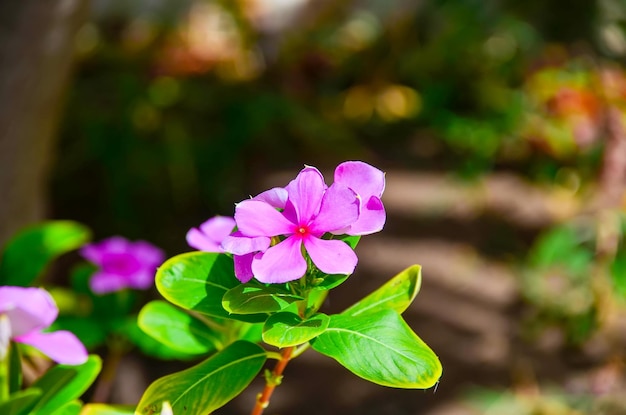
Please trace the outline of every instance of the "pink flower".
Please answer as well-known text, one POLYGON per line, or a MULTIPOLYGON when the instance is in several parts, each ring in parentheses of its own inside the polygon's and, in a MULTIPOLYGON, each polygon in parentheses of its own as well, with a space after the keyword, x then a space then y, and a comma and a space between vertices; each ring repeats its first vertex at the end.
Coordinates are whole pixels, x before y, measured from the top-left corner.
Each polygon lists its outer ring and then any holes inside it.
MULTIPOLYGON (((276 209, 276 203, 255 199, 244 201, 236 205, 235 218, 240 236, 226 238, 223 244, 226 251, 240 255, 253 253, 256 248, 250 241, 268 241, 275 237, 285 238, 275 245, 259 251, 251 259, 251 271, 256 279, 265 283, 282 283, 301 278, 307 271, 307 263, 302 251, 303 246, 316 267, 327 274, 352 274, 358 260, 351 248, 344 241, 321 239, 324 234, 344 229, 356 222, 359 216, 359 201, 354 191, 339 182, 327 187, 320 172, 313 167, 305 167, 291 183, 285 188, 287 197, 282 211, 276 209)), ((276 191, 273 195, 285 193, 276 191)))
POLYGON ((341 164, 336 168, 334 176, 335 183, 340 183, 350 188, 359 196, 360 204, 360 212, 358 220, 352 224, 342 232, 350 235, 365 235, 381 231, 386 221, 386 214, 381 199, 385 186, 385 174, 381 171, 366 163, 359 161, 349 161, 341 164))
POLYGON ((220 253, 224 251, 221 246, 222 241, 232 232, 235 227, 235 221, 232 217, 220 216, 215 216, 202 223, 199 227, 199 229, 195 228, 190 229, 186 236, 187 243, 193 248, 203 251, 220 253))
POLYGON ((83 247, 80 252, 82 256, 99 267, 98 271, 93 275, 90 281, 90 286, 93 292, 99 294, 104 294, 121 290, 126 288, 139 289, 147 289, 153 285, 156 268, 164 261, 164 254, 162 250, 145 241, 132 242, 122 237, 116 236, 104 240, 98 243, 89 244, 83 247))
POLYGON ((42 330, 50 326, 58 316, 58 309, 53 299, 48 292, 42 289, 10 286, 2 286, 0 290, 0 355, 3 359, 8 349, 9 339, 19 343, 27 344, 37 349, 58 363, 76 365, 84 363, 88 356, 86 349, 74 334, 63 330, 44 334, 42 330))

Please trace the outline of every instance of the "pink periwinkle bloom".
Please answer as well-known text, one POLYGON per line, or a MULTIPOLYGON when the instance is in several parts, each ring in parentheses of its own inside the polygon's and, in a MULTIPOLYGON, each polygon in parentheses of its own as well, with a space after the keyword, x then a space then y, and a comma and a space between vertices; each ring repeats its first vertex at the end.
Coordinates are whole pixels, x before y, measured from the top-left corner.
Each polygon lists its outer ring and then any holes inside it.
MULTIPOLYGON (((221 253, 225 251, 222 245, 226 238, 237 242, 231 251, 233 255, 235 275, 243 283, 247 282, 253 278, 251 266, 254 253, 265 251, 270 245, 270 237, 246 237, 239 231, 233 231, 236 225, 235 218, 217 215, 207 220, 197 228, 190 229, 186 236, 187 244, 193 248, 206 252, 221 253)), ((284 209, 287 199, 287 191, 282 188, 273 188, 255 196, 252 200, 262 201, 278 209, 284 209)))
POLYGON ((88 354, 85 348, 78 338, 71 332, 62 330, 53 332, 41 332, 52 324, 58 315, 58 309, 51 295, 45 289, 10 286, 2 286, 0 290, 0 355, 4 358, 8 349, 9 340, 29 345, 37 349, 58 363, 73 365, 78 365, 83 363, 87 360, 88 354))
POLYGON ((116 236, 83 247, 80 252, 82 256, 99 267, 98 271, 93 275, 90 281, 90 287, 95 294, 106 294, 128 288, 144 290, 150 288, 154 282, 154 276, 157 268, 164 260, 165 256, 162 250, 145 241, 138 241, 132 242, 122 237, 116 236))
POLYGON ((350 235, 365 235, 374 233, 382 230, 386 220, 386 213, 381 198, 385 188, 385 174, 378 169, 366 163, 359 161, 350 161, 339 164, 336 169, 334 175, 335 183, 340 183, 350 188, 359 196, 360 204, 359 219, 341 232, 350 235))
POLYGON ((187 232, 186 239, 189 246, 202 251, 220 253, 225 252, 221 246, 222 241, 233 232, 236 225, 234 218, 225 216, 214 216, 203 223, 197 228, 192 228, 187 232))
POLYGON ((324 234, 346 229, 358 220, 360 204, 357 193, 342 183, 335 183, 327 188, 323 176, 316 168, 307 166, 298 175, 284 190, 271 189, 270 196, 281 195, 287 197, 259 197, 236 204, 235 219, 239 234, 226 237, 222 245, 226 251, 239 255, 249 255, 251 275, 261 282, 268 283, 283 283, 303 277, 307 270, 307 264, 302 252, 303 245, 315 267, 328 274, 351 274, 356 266, 358 259, 353 250, 344 241, 321 239, 324 234), (272 246, 268 246, 273 237, 280 237, 282 241, 272 246), (279 205, 268 200, 284 200, 284 210, 279 205))

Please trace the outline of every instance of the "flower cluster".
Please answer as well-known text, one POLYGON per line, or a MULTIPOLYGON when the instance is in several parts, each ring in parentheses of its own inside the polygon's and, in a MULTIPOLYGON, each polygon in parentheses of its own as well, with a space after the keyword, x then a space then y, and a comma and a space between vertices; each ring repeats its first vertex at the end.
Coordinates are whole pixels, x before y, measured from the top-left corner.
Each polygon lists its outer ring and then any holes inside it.
POLYGON ((80 252, 83 257, 98 266, 99 270, 93 275, 90 281, 90 287, 94 293, 103 294, 114 292, 127 288, 138 289, 147 289, 153 285, 156 268, 163 262, 165 256, 162 250, 145 241, 131 242, 122 237, 115 236, 96 243, 85 245, 80 252))
POLYGON ((363 162, 350 160, 336 167, 333 185, 327 186, 321 173, 314 167, 306 166, 286 187, 271 189, 236 205, 234 218, 216 216, 187 234, 187 242, 194 248, 211 252, 225 252, 233 254, 235 262, 235 274, 244 283, 254 277, 262 283, 285 283, 302 277, 307 271, 308 266, 304 251, 317 269, 327 274, 352 274, 358 260, 353 250, 344 241, 333 239, 334 235, 365 235, 380 231, 384 226, 386 215, 381 199, 385 184, 385 177, 383 172, 363 162))
POLYGON ((29 288, 14 286, 2 286, 0 290, 0 359, 4 359, 8 350, 10 340, 32 346, 59 363, 75 365, 84 363, 87 359, 87 352, 83 345, 74 334, 63 330, 52 332, 42 332, 56 320, 58 313, 58 309, 53 299, 47 291, 39 288, 29 288))

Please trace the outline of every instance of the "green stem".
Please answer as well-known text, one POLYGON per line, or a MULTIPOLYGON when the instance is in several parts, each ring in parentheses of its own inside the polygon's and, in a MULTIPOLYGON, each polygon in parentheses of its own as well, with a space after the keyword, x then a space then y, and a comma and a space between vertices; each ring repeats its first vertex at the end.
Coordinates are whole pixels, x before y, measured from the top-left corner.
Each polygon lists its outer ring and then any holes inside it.
POLYGON ((3 356, 0 362, 0 402, 4 402, 9 399, 10 392, 9 359, 10 345, 7 345, 7 347, 3 354, 3 356))
POLYGON ((291 358, 295 347, 287 347, 281 351, 281 358, 277 363, 273 371, 266 376, 266 384, 264 390, 258 397, 255 406, 250 415, 261 415, 266 408, 268 407, 270 399, 276 387, 281 383, 283 371, 291 358))
POLYGON ((105 403, 109 400, 112 388, 119 365, 125 353, 125 347, 119 344, 114 341, 109 348, 109 352, 96 386, 91 400, 95 403, 105 403))

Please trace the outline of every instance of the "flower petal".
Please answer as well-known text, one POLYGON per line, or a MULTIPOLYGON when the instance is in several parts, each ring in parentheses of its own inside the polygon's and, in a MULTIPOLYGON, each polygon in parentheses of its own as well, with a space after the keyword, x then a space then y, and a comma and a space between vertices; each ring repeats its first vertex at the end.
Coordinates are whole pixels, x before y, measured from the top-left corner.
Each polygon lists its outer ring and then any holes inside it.
POLYGON ((236 278, 243 283, 250 281, 253 277, 252 267, 252 263, 255 253, 251 253, 243 255, 233 255, 234 263, 234 269, 236 278))
POLYGON ((265 283, 282 283, 298 279, 306 273, 307 265, 301 250, 301 239, 294 236, 291 236, 264 252, 256 255, 252 263, 252 270, 255 277, 258 281, 265 283))
POLYGON ((16 342, 27 344, 34 347, 58 363, 72 365, 78 365, 83 363, 88 359, 88 354, 84 346, 74 334, 68 331, 61 330, 56 332, 48 333, 34 332, 15 338, 16 342))
POLYGON ((93 274, 89 282, 90 288, 95 294, 101 295, 121 290, 129 287, 129 283, 127 279, 118 274, 112 273, 108 273, 100 271, 93 274))
POLYGON ((375 233, 383 229, 386 219, 386 213, 382 201, 377 196, 372 196, 361 208, 358 220, 349 227, 345 232, 347 235, 365 235, 375 233))
POLYGON ((7 315, 11 325, 11 330, 12 336, 18 336, 47 327, 55 320, 58 314, 58 309, 51 295, 45 290, 38 288, 15 287, 11 286, 0 287, 0 313, 7 315))
POLYGON ((207 237, 208 236, 196 228, 192 228, 186 233, 186 238, 187 244, 191 247, 201 251, 210 252, 215 252, 219 253, 223 252, 223 250, 219 243, 207 237))
POLYGON ((294 224, 285 218, 282 214, 273 207, 265 202, 252 200, 247 200, 236 204, 235 219, 239 230, 244 235, 249 237, 266 236, 268 237, 292 233, 294 224))
POLYGON ((287 190, 284 188, 276 187, 269 190, 263 192, 251 199, 254 200, 263 201, 276 208, 280 209, 284 209, 285 207, 288 196, 287 190))
POLYGON ((288 198, 285 209, 287 218, 294 220, 292 215, 295 215, 295 219, 298 224, 307 223, 319 212, 321 201, 327 186, 321 173, 314 167, 306 166, 298 175, 286 188, 288 193, 288 198))
POLYGON ((147 267, 138 271, 131 276, 127 280, 128 287, 135 289, 144 290, 148 289, 153 286, 155 279, 156 267, 152 268, 147 268, 147 267))
POLYGON ((312 233, 320 236, 325 233, 343 229, 352 224, 359 218, 359 208, 360 202, 355 192, 347 187, 343 185, 335 183, 328 188, 323 197, 319 214, 313 220, 310 227, 312 233))
POLYGON ((193 228, 188 231, 186 237, 187 243, 193 248, 208 252, 224 252, 220 245, 224 238, 232 232, 236 225, 234 218, 225 216, 216 216, 209 219, 200 225, 199 229, 193 228))
POLYGON ((113 253, 122 253, 127 251, 129 243, 125 238, 119 236, 115 236, 103 240, 98 243, 87 244, 80 250, 80 254, 86 259, 98 265, 102 263, 104 256, 113 253))
POLYGON ((338 240, 324 240, 314 237, 304 238, 304 245, 313 263, 323 272, 327 274, 340 274, 347 275, 352 274, 357 264, 358 259, 355 253, 345 242, 338 240))
POLYGON ((334 178, 335 182, 343 184, 349 187, 366 200, 371 196, 381 197, 385 187, 385 174, 380 170, 366 163, 359 161, 348 161, 341 164, 336 168, 334 178))
POLYGON ((140 240, 130 244, 129 251, 143 266, 151 268, 159 265, 165 260, 165 255, 163 251, 150 243, 145 241, 140 240))
POLYGON ((214 216, 203 223, 198 227, 202 232, 215 241, 220 241, 227 236, 232 232, 236 225, 234 218, 227 216, 214 216))
POLYGON ((271 238, 267 237, 250 237, 242 236, 241 231, 237 231, 224 239, 222 245, 224 251, 237 255, 242 255, 260 251, 264 251, 270 246, 271 238))

